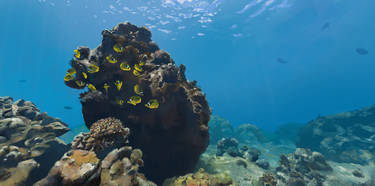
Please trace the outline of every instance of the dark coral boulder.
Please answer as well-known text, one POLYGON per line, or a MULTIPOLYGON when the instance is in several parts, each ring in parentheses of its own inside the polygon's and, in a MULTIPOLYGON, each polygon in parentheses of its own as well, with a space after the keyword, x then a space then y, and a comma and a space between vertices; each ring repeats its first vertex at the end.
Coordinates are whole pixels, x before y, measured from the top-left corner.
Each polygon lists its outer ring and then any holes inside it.
POLYGON ((109 117, 119 118, 132 132, 129 137, 130 145, 143 151, 145 164, 144 171, 147 177, 160 183, 165 178, 184 174, 193 170, 201 153, 205 151, 209 141, 208 124, 211 112, 203 92, 196 85, 196 81, 190 82, 185 78, 185 65, 176 66, 168 53, 162 50, 151 40, 151 32, 143 27, 138 27, 129 23, 122 23, 109 30, 102 31, 103 38, 102 44, 92 50, 85 47, 78 48, 75 52, 75 56, 71 63, 72 68, 67 73, 64 79, 66 85, 72 88, 82 89, 87 86, 90 90, 80 95, 85 123, 89 127, 98 120, 109 117))

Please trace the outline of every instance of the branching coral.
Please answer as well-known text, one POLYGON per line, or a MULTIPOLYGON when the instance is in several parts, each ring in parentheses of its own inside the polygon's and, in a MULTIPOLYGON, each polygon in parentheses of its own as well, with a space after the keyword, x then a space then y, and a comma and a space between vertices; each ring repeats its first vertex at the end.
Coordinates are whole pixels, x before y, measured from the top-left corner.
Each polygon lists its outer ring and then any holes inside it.
POLYGON ((72 148, 75 149, 92 150, 99 154, 103 150, 107 148, 111 148, 111 149, 124 146, 127 142, 127 137, 129 134, 129 129, 124 127, 120 120, 110 117, 109 118, 101 119, 91 125, 89 133, 81 133, 80 135, 76 136, 72 143, 72 148))

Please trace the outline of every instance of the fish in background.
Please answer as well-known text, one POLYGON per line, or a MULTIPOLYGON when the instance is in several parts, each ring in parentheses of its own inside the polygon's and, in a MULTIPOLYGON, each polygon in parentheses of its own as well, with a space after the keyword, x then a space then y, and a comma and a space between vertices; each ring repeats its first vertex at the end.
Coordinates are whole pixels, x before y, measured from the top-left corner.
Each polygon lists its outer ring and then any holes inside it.
POLYGON ((321 31, 324 31, 330 28, 331 24, 330 22, 327 22, 321 27, 321 31))
POLYGON ((68 106, 64 106, 64 109, 68 110, 72 110, 72 107, 68 106))
POLYGON ((26 83, 28 81, 23 79, 22 80, 18 80, 19 83, 26 83))
POLYGON ((359 55, 367 55, 369 53, 368 50, 367 50, 364 48, 357 48, 356 51, 359 55))
POLYGON ((287 64, 289 62, 287 61, 282 58, 279 57, 276 59, 278 63, 285 64, 287 64))

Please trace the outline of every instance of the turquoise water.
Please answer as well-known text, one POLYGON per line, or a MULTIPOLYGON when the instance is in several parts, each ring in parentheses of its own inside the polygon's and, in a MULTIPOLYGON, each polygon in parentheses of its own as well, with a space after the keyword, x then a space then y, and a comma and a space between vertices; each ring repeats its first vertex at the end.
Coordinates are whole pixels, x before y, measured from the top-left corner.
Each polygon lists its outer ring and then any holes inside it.
POLYGON ((228 119, 232 124, 253 123, 266 130, 271 130, 281 124, 288 122, 299 122, 304 123, 318 116, 355 109, 375 103, 375 23, 374 0, 349 1, 339 0, 312 0, 308 1, 286 0, 218 0, 212 1, 184 0, 137 1, 59 0, 0 0, 0 96, 10 96, 32 101, 43 111, 48 111, 49 115, 60 118, 72 127, 83 123, 81 108, 78 97, 80 92, 64 85, 63 78, 75 48, 82 45, 94 48, 101 42, 101 30, 111 28, 120 22, 128 21, 139 26, 145 25, 151 29, 154 41, 158 43, 159 47, 169 52, 177 64, 185 64, 187 68, 187 77, 191 80, 196 80, 205 93, 214 113, 228 119), (368 53, 364 55, 357 52, 357 48, 364 48, 368 53), (72 109, 63 108, 67 106, 72 109))

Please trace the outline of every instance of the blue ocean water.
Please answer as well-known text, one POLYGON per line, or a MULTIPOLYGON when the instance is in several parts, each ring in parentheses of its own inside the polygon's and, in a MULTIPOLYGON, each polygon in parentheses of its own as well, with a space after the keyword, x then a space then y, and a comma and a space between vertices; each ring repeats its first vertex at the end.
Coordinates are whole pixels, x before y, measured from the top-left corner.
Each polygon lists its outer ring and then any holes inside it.
POLYGON ((286 0, 203 0, 134 0, 130 1, 120 0, 99 1, 93 0, 0 0, 0 95, 31 100, 43 111, 48 111, 49 115, 61 118, 72 127, 83 123, 80 104, 78 98, 80 91, 71 89, 64 85, 63 78, 74 49, 81 45, 94 48, 101 42, 101 30, 111 28, 120 22, 128 21, 139 26, 145 25, 151 29, 154 41, 158 43, 159 47, 169 52, 177 64, 185 64, 187 68, 187 77, 191 80, 196 80, 205 93, 214 113, 228 119, 232 124, 253 123, 266 130, 271 130, 281 124, 292 121, 304 123, 318 116, 355 109, 375 103, 375 21, 375 0, 348 1, 342 0, 312 0, 308 1, 286 0), (358 48, 366 50, 367 54, 357 52, 358 48), (73 109, 65 109, 66 105, 73 109))

